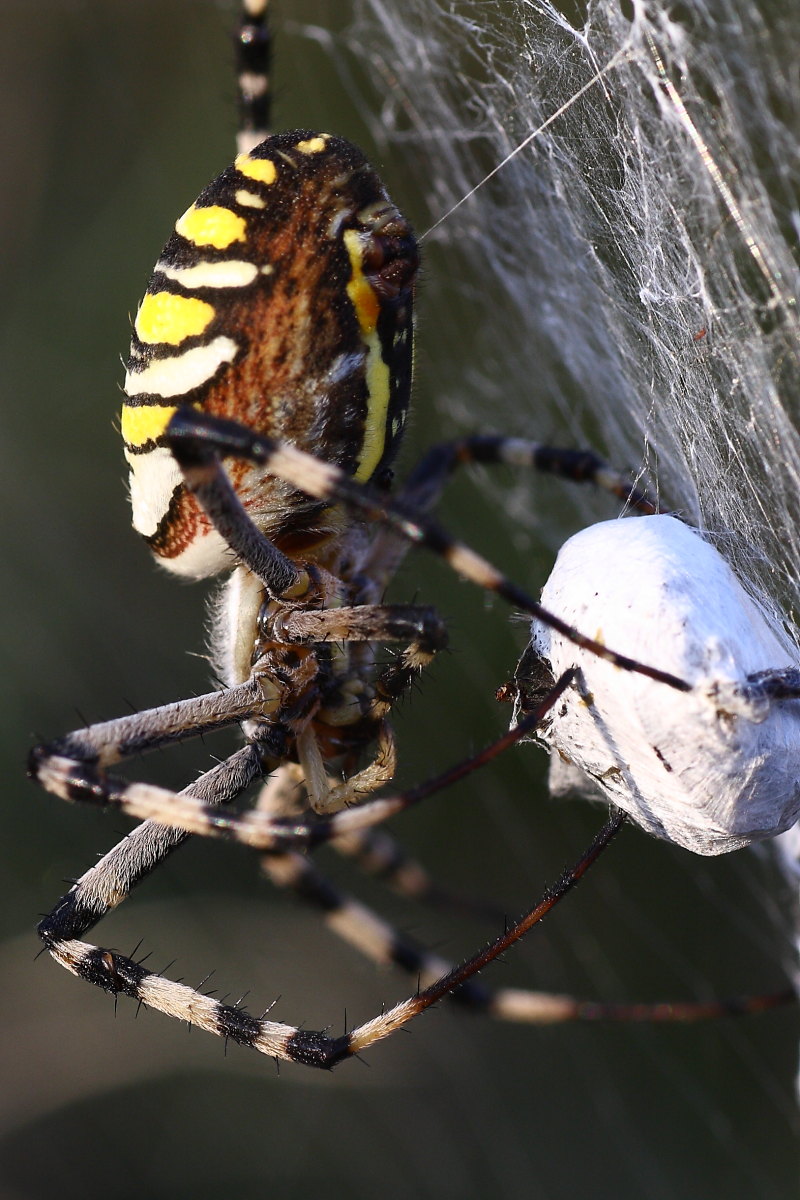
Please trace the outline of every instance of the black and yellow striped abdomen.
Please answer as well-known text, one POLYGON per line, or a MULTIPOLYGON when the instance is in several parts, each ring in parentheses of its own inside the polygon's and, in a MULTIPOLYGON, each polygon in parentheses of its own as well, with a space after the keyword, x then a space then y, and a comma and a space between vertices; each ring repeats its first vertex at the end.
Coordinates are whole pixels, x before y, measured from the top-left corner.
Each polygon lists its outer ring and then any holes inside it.
MULTIPOLYGON (((186 403, 296 445, 365 482, 386 469, 397 448, 409 400, 412 359, 412 301, 418 254, 412 231, 359 151, 345 140, 304 130, 270 137, 220 175, 177 222, 157 264, 135 321, 121 427, 130 469, 134 525, 166 566, 185 575, 206 576, 231 565, 230 553, 181 482, 180 472, 164 442, 164 433, 177 406, 186 403)), ((242 461, 228 468, 238 494, 257 526, 277 541, 313 532, 321 507, 242 461)))

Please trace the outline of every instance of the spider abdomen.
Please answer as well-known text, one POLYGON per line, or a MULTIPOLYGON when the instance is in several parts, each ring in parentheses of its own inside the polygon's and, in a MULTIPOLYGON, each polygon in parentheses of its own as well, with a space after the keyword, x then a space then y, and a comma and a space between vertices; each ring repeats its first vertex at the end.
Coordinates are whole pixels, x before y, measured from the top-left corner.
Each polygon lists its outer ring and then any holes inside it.
MULTIPOLYGON (((359 150, 341 138, 302 131, 271 136, 213 180, 179 220, 158 261, 135 321, 121 425, 129 465, 134 524, 164 565, 181 574, 203 577, 232 565, 229 549, 184 487, 180 471, 163 439, 170 420, 181 403, 236 421, 276 439, 288 441, 366 482, 389 465, 401 436, 409 399, 412 356, 412 299, 418 259, 414 235, 359 150)), ((254 523, 271 538, 307 541, 330 532, 323 507, 251 464, 239 461, 228 469, 233 485, 254 523)))

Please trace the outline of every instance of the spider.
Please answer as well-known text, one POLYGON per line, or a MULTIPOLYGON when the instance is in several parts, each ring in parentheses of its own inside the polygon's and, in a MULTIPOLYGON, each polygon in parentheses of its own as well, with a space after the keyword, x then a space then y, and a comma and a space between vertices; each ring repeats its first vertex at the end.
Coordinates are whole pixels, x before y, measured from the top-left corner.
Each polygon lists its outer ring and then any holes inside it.
MULTIPOLYGON (((381 600, 409 545, 427 546, 467 580, 498 594, 582 653, 683 696, 693 688, 682 676, 619 653, 544 607, 472 550, 446 533, 429 515, 453 470, 471 462, 533 468, 606 489, 642 513, 654 513, 651 502, 594 455, 504 437, 474 437, 433 447, 392 497, 392 463, 402 437, 411 385, 413 296, 419 255, 412 230, 359 150, 342 139, 310 129, 268 136, 270 37, 264 0, 247 0, 237 42, 242 117, 237 158, 179 218, 156 266, 135 321, 122 418, 135 526, 163 566, 189 579, 231 572, 216 611, 212 649, 224 689, 80 730, 32 752, 31 773, 46 789, 66 799, 118 808, 145 821, 80 878, 38 928, 50 955, 79 977, 276 1058, 325 1068, 362 1051, 447 994, 506 1019, 546 1021, 603 1016, 701 1016, 721 1006, 672 1006, 667 1010, 586 1005, 558 996, 480 988, 471 977, 535 924, 585 872, 624 820, 615 812, 581 859, 529 913, 461 967, 454 968, 397 935, 369 912, 335 892, 301 851, 331 840, 366 858, 379 852, 370 829, 518 741, 553 713, 577 677, 568 664, 536 696, 523 669, 517 679, 518 718, 513 729, 483 753, 404 795, 370 798, 393 778, 396 758, 391 709, 448 640, 441 619, 432 607, 384 604, 381 600), (127 956, 83 942, 82 936, 192 833, 233 839, 263 851, 270 876, 325 910, 335 928, 376 959, 397 962, 422 980, 418 993, 339 1038, 260 1018, 148 970, 127 956), (108 769, 129 756, 240 724, 247 744, 180 793, 119 779, 108 769), (225 806, 266 776, 253 812, 230 813, 225 806), (393 666, 378 669, 375 647, 389 642, 403 647, 393 666)), ((786 999, 784 995, 740 1003, 747 1011, 786 999)))

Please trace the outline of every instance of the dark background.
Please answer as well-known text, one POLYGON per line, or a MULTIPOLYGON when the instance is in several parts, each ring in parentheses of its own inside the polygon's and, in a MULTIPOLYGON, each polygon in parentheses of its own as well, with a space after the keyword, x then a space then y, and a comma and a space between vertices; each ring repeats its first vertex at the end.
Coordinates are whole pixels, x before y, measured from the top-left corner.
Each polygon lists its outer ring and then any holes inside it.
MULTIPOLYGON (((5 186, 2 193, 3 529, 4 828, 2 973, 3 1085, 0 1089, 0 1194, 4 1197, 431 1196, 788 1197, 796 1194, 795 1012, 691 1028, 501 1027, 441 1007, 386 1044, 329 1076, 271 1063, 122 1001, 119 1005, 36 956, 35 919, 127 827, 122 818, 68 807, 23 780, 26 746, 79 724, 205 690, 204 591, 161 576, 129 528, 116 416, 130 317, 173 219, 232 155, 233 112, 226 35, 231 13, 211 3, 5 2, 0 42, 5 186)), ((705 997, 780 988, 786 945, 780 915, 786 899, 767 865, 750 852, 702 862, 629 829, 573 897, 485 980, 611 999, 705 997)), ((409 992, 410 982, 373 968, 319 929, 314 917, 269 888, 246 850, 192 843, 101 928, 100 939, 127 951, 142 937, 157 967, 178 956, 171 973, 197 981, 214 967, 220 992, 249 992, 253 1012, 280 996, 276 1018, 317 1028, 361 1021, 409 992)), ((396 832, 449 884, 519 911, 585 845, 603 817, 584 803, 548 800, 542 754, 525 747, 396 824, 396 832)), ((401 780, 408 784, 458 759, 502 730, 508 714, 492 700, 524 642, 524 626, 420 555, 407 561, 395 598, 435 600, 451 624, 453 646, 400 715, 401 780)), ((415 417, 404 462, 430 441, 457 430, 437 409, 436 394, 469 373, 473 323, 504 319, 488 296, 464 308, 442 250, 427 257, 415 417), (465 336, 444 338, 439 321, 442 303, 465 336)), ((292 25, 280 32, 276 125, 324 125, 369 146, 357 108, 319 41, 300 35, 303 21, 336 31, 347 6, 308 1, 291 4, 292 25)), ((548 526, 541 543, 516 529, 494 489, 472 476, 455 484, 444 507, 445 519, 532 589, 542 584, 554 546, 578 523, 563 487, 539 482, 533 491, 548 526)), ((450 957, 466 954, 493 930, 407 905, 327 858, 331 871, 397 922, 450 957)), ((211 748, 191 747, 141 769, 144 776, 181 784, 206 762, 211 748)), ((379 158, 393 195, 422 225, 422 207, 407 165, 399 156, 379 158)), ((462 407, 475 429, 495 429, 493 414, 465 384, 462 407)), ((539 398, 538 427, 512 431, 558 435, 539 398)))

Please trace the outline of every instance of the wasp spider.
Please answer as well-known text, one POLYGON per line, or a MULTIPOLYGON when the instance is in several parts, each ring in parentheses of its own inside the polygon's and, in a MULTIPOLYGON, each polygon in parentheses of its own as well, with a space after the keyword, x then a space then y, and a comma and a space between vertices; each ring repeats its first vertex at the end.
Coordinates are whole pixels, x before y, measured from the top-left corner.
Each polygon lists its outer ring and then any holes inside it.
MULTIPOLYGON (((403 795, 369 799, 395 775, 391 707, 448 639, 434 608, 385 604, 381 600, 409 545, 428 546, 461 574, 595 655, 684 693, 683 679, 637 662, 577 633, 428 516, 455 467, 472 461, 535 468, 604 487, 646 513, 650 503, 589 453, 558 451, 517 439, 478 437, 434 447, 391 498, 392 465, 406 421, 412 374, 412 306, 419 257, 414 233, 359 150, 338 136, 306 130, 267 136, 269 41, 265 0, 248 0, 237 39, 242 115, 238 157, 181 216, 161 253, 135 320, 122 420, 135 527, 164 567, 189 579, 231 573, 216 615, 212 652, 225 687, 215 692, 80 730, 33 752, 31 772, 46 789, 67 799, 118 808, 145 821, 78 880, 39 927, 50 955, 80 978, 278 1058, 326 1068, 386 1037, 439 998, 457 992, 460 1000, 507 1019, 542 1021, 632 1013, 535 993, 479 988, 470 977, 535 923, 586 869, 623 820, 616 814, 577 865, 528 915, 457 970, 393 932, 374 915, 334 890, 302 852, 326 840, 391 870, 409 890, 432 890, 419 869, 392 855, 371 828, 517 740, 546 715, 574 675, 566 669, 503 740, 441 779, 403 795), (377 960, 395 961, 421 980, 421 991, 340 1038, 253 1016, 148 970, 132 959, 80 939, 192 833, 234 839, 261 850, 270 876, 324 910, 332 927, 377 960), (246 744, 179 794, 117 778, 110 769, 123 758, 239 724, 246 744), (225 806, 266 777, 253 810, 233 813, 225 806), (398 642, 403 651, 387 670, 376 666, 376 645, 398 642)), ((691 1005, 668 1015, 703 1015, 691 1005)))

